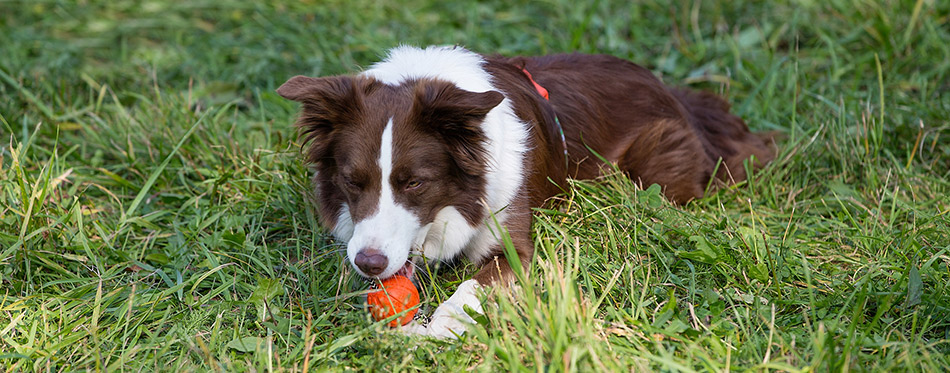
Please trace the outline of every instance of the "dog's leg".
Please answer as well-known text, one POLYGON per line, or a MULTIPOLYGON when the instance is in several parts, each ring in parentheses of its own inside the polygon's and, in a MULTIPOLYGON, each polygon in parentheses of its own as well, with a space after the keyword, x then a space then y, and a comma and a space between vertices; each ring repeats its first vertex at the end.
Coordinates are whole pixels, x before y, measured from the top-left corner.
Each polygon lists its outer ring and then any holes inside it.
MULTIPOLYGON (((482 267, 472 278, 461 283, 455 293, 435 310, 428 325, 424 326, 414 322, 404 326, 402 330, 408 334, 422 335, 440 338, 454 338, 464 333, 467 327, 476 322, 465 311, 466 306, 478 313, 483 313, 482 307, 478 293, 482 288, 501 284, 503 287, 515 279, 514 273, 500 245, 496 245, 495 249, 488 259, 483 260, 482 267)), ((533 246, 530 240, 530 225, 532 217, 528 208, 514 210, 523 212, 519 214, 513 214, 506 219, 506 228, 511 237, 518 256, 518 260, 524 269, 529 264, 533 253, 533 246)))
POLYGON ((641 182, 644 187, 654 183, 661 185, 667 198, 677 203, 683 204, 693 199, 701 198, 711 175, 714 163, 705 152, 700 139, 683 117, 678 119, 662 119, 652 122, 650 130, 632 138, 626 150, 617 161, 618 165, 631 179, 641 182))
POLYGON ((466 306, 479 313, 483 313, 479 297, 477 293, 481 287, 476 280, 470 279, 461 283, 454 294, 439 306, 433 314, 429 323, 425 326, 419 324, 414 321, 403 327, 403 331, 409 334, 423 335, 438 338, 455 338, 465 332, 468 325, 476 323, 465 311, 466 306))

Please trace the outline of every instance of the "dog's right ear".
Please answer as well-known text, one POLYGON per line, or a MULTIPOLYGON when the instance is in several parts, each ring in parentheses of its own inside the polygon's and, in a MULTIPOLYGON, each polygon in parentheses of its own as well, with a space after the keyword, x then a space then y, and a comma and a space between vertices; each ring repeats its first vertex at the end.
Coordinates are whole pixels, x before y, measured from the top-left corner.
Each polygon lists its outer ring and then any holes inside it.
POLYGON ((326 159, 332 143, 331 138, 335 129, 340 126, 355 122, 362 107, 362 99, 360 85, 365 85, 365 79, 348 76, 337 76, 318 78, 302 76, 295 76, 279 87, 276 92, 284 98, 302 103, 302 109, 296 124, 300 140, 305 145, 309 143, 308 160, 312 163, 318 163, 326 159))
POLYGON ((290 100, 301 102, 307 96, 311 89, 315 86, 318 79, 299 75, 291 78, 278 88, 276 92, 283 97, 290 100))
POLYGON ((296 76, 291 78, 275 91, 284 98, 302 103, 307 107, 313 107, 319 110, 332 114, 339 112, 350 112, 357 108, 360 103, 357 94, 357 78, 349 76, 337 76, 318 78, 302 76, 296 76))

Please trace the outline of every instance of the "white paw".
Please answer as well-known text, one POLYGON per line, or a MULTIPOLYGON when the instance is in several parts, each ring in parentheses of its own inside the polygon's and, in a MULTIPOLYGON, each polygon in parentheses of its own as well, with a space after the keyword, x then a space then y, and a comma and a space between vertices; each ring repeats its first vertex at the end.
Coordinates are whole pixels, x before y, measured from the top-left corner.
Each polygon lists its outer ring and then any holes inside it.
POLYGON ((404 334, 409 335, 426 335, 427 331, 426 327, 423 324, 416 320, 412 320, 412 321, 404 325, 400 326, 398 330, 404 334))
POLYGON ((479 313, 483 312, 477 293, 479 286, 477 281, 470 279, 460 284, 456 292, 442 304, 434 312, 428 325, 424 326, 414 321, 404 326, 399 330, 409 335, 420 335, 443 339, 448 338, 455 338, 465 332, 467 327, 475 322, 464 310, 466 305, 479 313))

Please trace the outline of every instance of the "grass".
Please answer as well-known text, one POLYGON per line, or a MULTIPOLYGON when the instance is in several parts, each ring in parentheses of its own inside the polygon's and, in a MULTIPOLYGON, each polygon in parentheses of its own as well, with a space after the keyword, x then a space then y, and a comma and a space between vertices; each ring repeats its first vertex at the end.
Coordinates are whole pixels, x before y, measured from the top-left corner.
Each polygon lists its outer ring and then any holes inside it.
MULTIPOLYGON (((360 370, 611 371, 616 370, 941 371, 950 365, 950 51, 950 5, 942 1, 642 1, 488 1, 471 3, 411 0, 399 4, 366 0, 244 2, 236 1, 0 1, 0 360, 1 371, 147 370, 256 371, 360 370), (640 190, 622 176, 576 182, 557 207, 538 210, 535 227, 538 257, 514 292, 490 294, 486 318, 459 341, 408 341, 369 319, 361 298, 368 286, 353 273, 308 206, 309 181, 291 125, 297 108, 272 91, 292 74, 327 75, 358 71, 398 44, 461 44, 482 52, 537 54, 577 50, 614 54, 643 64, 671 83, 723 93, 754 129, 784 132, 779 158, 755 178, 679 208, 666 203, 655 188, 640 190)), ((423 281, 423 313, 430 313, 475 268, 462 264, 423 281)))

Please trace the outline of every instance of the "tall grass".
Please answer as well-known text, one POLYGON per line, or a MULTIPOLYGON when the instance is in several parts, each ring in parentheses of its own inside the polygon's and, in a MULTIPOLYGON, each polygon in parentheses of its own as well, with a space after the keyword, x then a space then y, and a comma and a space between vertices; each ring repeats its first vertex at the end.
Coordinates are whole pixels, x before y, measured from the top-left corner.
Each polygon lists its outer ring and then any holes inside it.
MULTIPOLYGON (((495 1, 468 3, 415 0, 397 3, 370 1, 48 1, 0 0, 0 267, 0 371, 146 370, 297 371, 336 370, 689 371, 700 370, 856 370, 943 371, 950 365, 950 111, 950 6, 941 1, 627 2, 495 1), (576 183, 555 203, 538 210, 534 227, 537 256, 517 287, 487 293, 486 316, 459 341, 411 340, 370 319, 361 301, 368 284, 350 271, 339 246, 319 225, 308 196, 312 186, 291 126, 297 107, 272 93, 276 86, 295 74, 324 75, 355 72, 396 44, 462 44, 480 52, 527 55, 571 51, 614 54, 649 67, 667 82, 724 94, 753 129, 782 132, 779 159, 752 179, 684 206, 669 205, 655 187, 640 188, 618 174, 576 183)), ((422 277, 423 314, 429 314, 475 267, 462 263, 422 277)))

